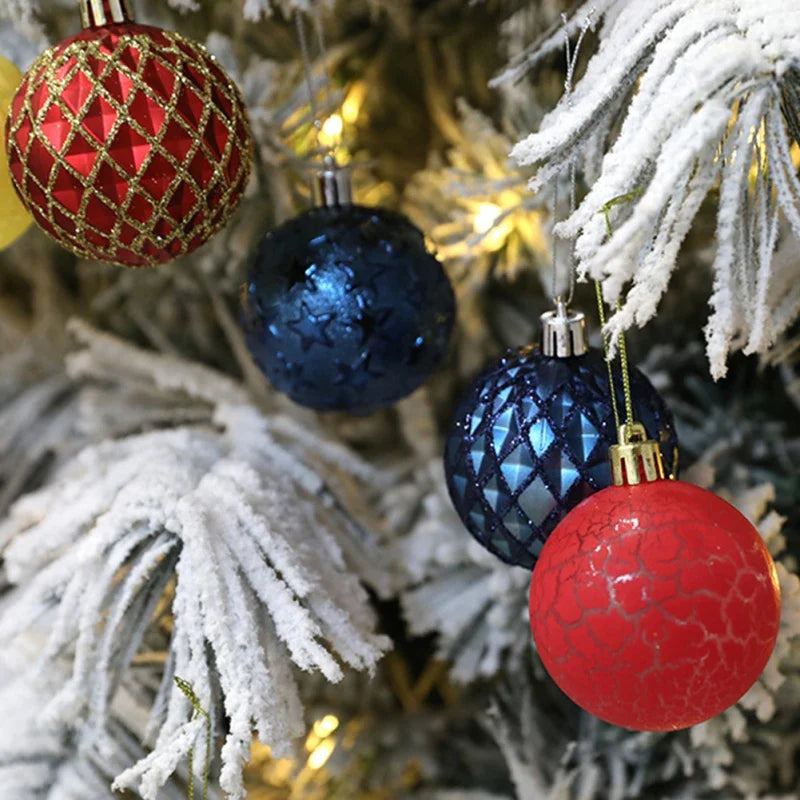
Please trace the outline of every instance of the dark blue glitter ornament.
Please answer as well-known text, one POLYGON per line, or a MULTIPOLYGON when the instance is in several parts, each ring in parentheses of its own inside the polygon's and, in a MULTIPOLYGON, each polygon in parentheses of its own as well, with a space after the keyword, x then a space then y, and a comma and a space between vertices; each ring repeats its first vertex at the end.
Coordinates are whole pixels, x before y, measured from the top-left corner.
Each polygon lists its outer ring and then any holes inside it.
POLYGON ((315 409, 366 412, 391 403, 413 392, 430 376, 445 355, 455 316, 454 292, 438 260, 426 250, 423 234, 401 215, 386 210, 349 204, 311 209, 264 236, 252 261, 243 298, 246 340, 254 358, 274 386, 296 402, 315 409))
MULTIPOLYGON (((589 495, 612 484, 608 450, 617 440, 606 361, 596 352, 565 358, 544 356, 536 346, 509 353, 486 370, 470 385, 455 414, 446 446, 445 460, 448 488, 455 507, 472 536, 505 562, 532 569, 548 535, 568 512, 589 495)), ((630 371, 634 416, 661 445, 667 474, 677 469, 677 437, 670 411, 646 377, 633 367, 630 371)), ((624 408, 622 385, 615 385, 620 410, 624 408)))

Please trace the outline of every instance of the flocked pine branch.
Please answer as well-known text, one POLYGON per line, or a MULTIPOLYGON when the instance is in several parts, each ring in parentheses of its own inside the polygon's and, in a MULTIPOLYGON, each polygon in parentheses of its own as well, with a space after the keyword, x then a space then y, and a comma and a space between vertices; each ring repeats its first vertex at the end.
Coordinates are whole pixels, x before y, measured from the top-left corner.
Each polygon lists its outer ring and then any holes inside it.
POLYGON ((564 34, 575 34, 583 23, 600 23, 599 47, 573 91, 544 120, 539 130, 518 142, 511 155, 520 164, 539 166, 530 186, 536 191, 575 164, 583 167, 589 189, 573 214, 556 227, 557 235, 575 239, 580 274, 603 281, 607 298, 613 302, 630 286, 620 310, 609 320, 608 330, 616 335, 633 324, 642 325, 654 316, 677 260, 678 252, 707 194, 718 187, 717 237, 711 317, 706 328, 707 350, 714 377, 724 376, 728 351, 763 352, 794 319, 800 299, 800 286, 795 282, 784 295, 775 295, 772 264, 780 216, 786 219, 795 237, 800 237, 800 186, 791 157, 791 135, 780 103, 799 63, 800 18, 792 0, 716 0, 712 3, 695 3, 690 0, 606 0, 582 4, 563 30, 553 30, 498 79, 513 79, 563 43, 564 34), (614 237, 608 237, 600 210, 610 199, 633 192, 639 195, 616 211, 614 237))
POLYGON ((49 244, 34 238, 30 245, 26 264, 4 264, 2 272, 6 280, 15 280, 26 286, 30 302, 24 308, 14 296, 0 296, 0 516, 6 512, 11 501, 27 488, 44 467, 81 447, 85 442, 75 430, 77 398, 72 383, 62 370, 65 347, 63 329, 70 307, 70 300, 47 261, 51 252, 49 244), (37 263, 37 268, 31 271, 29 263, 37 263))
POLYGON ((484 549, 463 529, 448 499, 439 460, 429 466, 428 492, 423 501, 424 513, 412 530, 395 545, 395 555, 405 571, 407 586, 401 596, 403 611, 411 632, 417 635, 438 633, 438 656, 453 662, 452 677, 464 685, 480 678, 491 677, 503 668, 516 669, 530 646, 527 600, 530 574, 520 569, 509 568, 484 549))
MULTIPOLYGON (((18 500, 2 529, 6 573, 16 587, 3 609, 0 640, 12 644, 36 626, 45 628, 46 641, 37 661, 44 672, 55 658, 71 658, 71 675, 53 695, 42 715, 50 725, 68 726, 77 718, 85 721, 78 732, 84 742, 101 739, 117 689, 164 598, 170 595, 174 626, 150 725, 155 741, 153 752, 117 779, 119 787, 137 787, 144 798, 154 798, 203 733, 186 698, 171 687, 175 673, 190 682, 203 706, 211 711, 217 731, 228 732, 222 750, 221 787, 233 797, 242 797, 241 766, 248 756, 253 729, 277 753, 288 754, 292 740, 305 731, 294 668, 320 672, 332 682, 341 679, 344 666, 370 670, 390 643, 375 632, 367 595, 348 568, 346 552, 374 562, 365 572, 380 582, 379 551, 339 507, 320 476, 297 454, 312 447, 313 431, 291 449, 278 441, 291 438, 292 426, 278 422, 273 436, 269 419, 250 406, 238 385, 206 368, 143 352, 77 325, 73 331, 89 345, 72 359, 72 373, 108 380, 121 373, 141 392, 149 382, 162 393, 182 393, 186 402, 208 403, 213 410, 209 421, 107 439, 63 465, 42 490, 18 500)), ((318 438, 317 457, 348 467, 346 449, 318 438)))
MULTIPOLYGON (((66 660, 56 660, 32 681, 29 669, 23 669, 16 678, 11 663, 3 663, 0 669, 0 700, 3 710, 3 724, 0 728, 0 782, 5 800, 113 800, 112 779, 129 764, 146 755, 140 739, 142 731, 136 728, 138 720, 146 719, 147 708, 141 704, 149 692, 135 677, 120 689, 108 722, 100 736, 94 736, 91 741, 83 738, 76 727, 47 724, 41 717, 47 702, 68 677, 66 660)), ((33 658, 39 643, 35 634, 24 645, 4 653, 3 661, 15 662, 17 672, 25 660, 33 658)), ((184 800, 186 790, 175 780, 161 789, 160 800, 184 800)), ((215 789, 210 796, 212 800, 221 800, 221 796, 215 789)))

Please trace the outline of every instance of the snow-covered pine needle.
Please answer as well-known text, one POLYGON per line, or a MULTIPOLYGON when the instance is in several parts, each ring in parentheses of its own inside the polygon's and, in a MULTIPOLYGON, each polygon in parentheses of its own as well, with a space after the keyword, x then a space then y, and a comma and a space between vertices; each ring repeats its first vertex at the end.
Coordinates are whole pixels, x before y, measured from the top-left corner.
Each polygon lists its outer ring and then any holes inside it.
MULTIPOLYGON (((715 378, 725 375, 727 354, 733 349, 763 353, 793 320, 786 310, 797 308, 797 290, 789 303, 773 290, 773 253, 778 241, 778 214, 788 221, 796 238, 800 235, 800 186, 792 160, 789 125, 780 105, 792 101, 800 58, 800 17, 792 0, 716 0, 699 4, 689 0, 595 0, 580 5, 568 22, 567 31, 575 35, 587 18, 600 22, 599 47, 569 98, 564 98, 543 121, 539 130, 522 139, 511 152, 516 163, 539 167, 530 184, 534 191, 554 180, 571 162, 582 166, 589 190, 573 214, 556 227, 557 235, 574 239, 581 276, 603 281, 605 297, 613 304, 631 284, 620 310, 610 318, 607 328, 613 338, 633 324, 642 325, 654 316, 676 264, 678 252, 705 197, 718 183, 717 240, 711 317, 706 328, 710 366, 715 378), (609 199, 637 190, 642 194, 618 209, 613 240, 608 238, 599 211, 609 199), (605 154, 595 175, 597 143, 605 154)), ((564 32, 552 31, 496 80, 513 80, 559 45, 564 32)))
MULTIPOLYGON (((305 724, 292 666, 339 681, 345 666, 371 670, 390 642, 376 632, 366 592, 348 569, 346 554, 355 524, 334 504, 322 478, 302 458, 272 437, 269 419, 250 406, 236 384, 208 369, 139 350, 77 324, 72 331, 89 345, 72 359, 72 374, 132 381, 141 399, 146 385, 161 398, 168 392, 212 406, 206 422, 107 439, 86 449, 59 469, 46 487, 19 500, 0 529, 8 578, 17 587, 6 599, 0 627, 0 642, 12 644, 35 627, 47 635, 37 666, 46 673, 55 659, 70 659, 72 673, 52 695, 41 716, 51 727, 66 727, 81 719, 80 735, 86 743, 101 739, 119 686, 164 600, 171 592, 173 625, 162 685, 172 685, 176 673, 188 681, 217 728, 228 731, 222 751, 221 788, 235 799, 245 796, 240 771, 249 754, 253 729, 278 754, 289 755, 292 740, 304 733, 305 724)), ((181 692, 162 693, 150 725, 157 738, 152 753, 117 778, 118 788, 136 788, 146 800, 153 800, 204 730, 181 692)), ((371 547, 360 531, 360 547, 371 547)))

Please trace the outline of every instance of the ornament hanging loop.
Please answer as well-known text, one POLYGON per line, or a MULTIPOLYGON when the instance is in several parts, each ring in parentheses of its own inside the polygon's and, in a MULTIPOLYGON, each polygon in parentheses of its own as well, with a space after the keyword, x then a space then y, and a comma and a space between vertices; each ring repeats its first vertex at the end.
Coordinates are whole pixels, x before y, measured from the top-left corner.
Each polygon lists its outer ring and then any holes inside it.
POLYGON ((80 13, 84 29, 90 29, 115 24, 121 24, 133 22, 133 14, 128 0, 79 0, 80 13))
POLYGON ((665 479, 665 473, 660 445, 655 441, 648 438, 646 430, 641 423, 633 422, 620 425, 618 433, 619 444, 610 446, 609 452, 613 481, 615 486, 633 485, 665 479))
POLYGON ((585 315, 581 312, 570 310, 562 299, 558 298, 556 302, 556 309, 542 314, 540 318, 541 328, 541 341, 542 351, 545 356, 564 358, 584 355, 588 350, 585 328, 586 328, 585 315))

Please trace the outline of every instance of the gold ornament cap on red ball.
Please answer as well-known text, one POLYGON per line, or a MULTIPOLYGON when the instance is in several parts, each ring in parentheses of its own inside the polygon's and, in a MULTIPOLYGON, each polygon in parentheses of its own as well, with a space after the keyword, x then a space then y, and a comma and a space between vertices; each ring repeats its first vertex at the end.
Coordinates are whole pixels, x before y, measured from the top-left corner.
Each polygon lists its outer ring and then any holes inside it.
POLYGON ((253 146, 246 106, 235 84, 203 46, 176 33, 135 23, 127 0, 79 0, 84 30, 48 50, 31 66, 13 100, 6 125, 6 141, 11 179, 24 204, 45 233, 80 257, 133 267, 155 266, 188 254, 205 243, 228 222, 241 201, 251 171, 253 146))
POLYGON ((614 486, 635 485, 641 483, 665 479, 665 473, 662 454, 658 442, 649 439, 643 424, 636 422, 621 424, 618 430, 618 444, 609 447, 609 457, 614 486))

